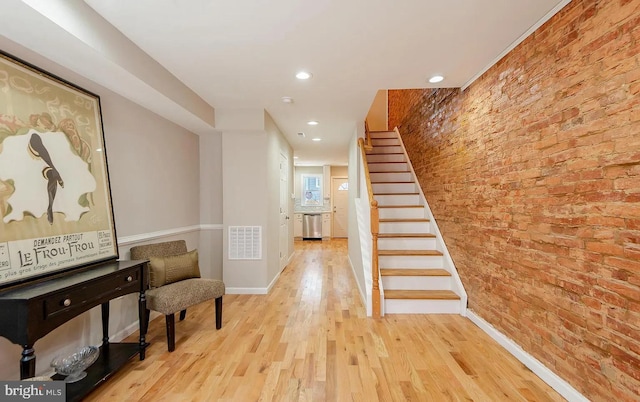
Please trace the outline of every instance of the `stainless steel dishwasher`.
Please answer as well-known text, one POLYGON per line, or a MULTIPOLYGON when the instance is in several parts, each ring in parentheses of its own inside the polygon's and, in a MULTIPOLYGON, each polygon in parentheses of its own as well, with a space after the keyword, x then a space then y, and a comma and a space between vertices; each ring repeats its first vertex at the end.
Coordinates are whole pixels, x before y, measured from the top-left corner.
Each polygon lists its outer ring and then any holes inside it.
POLYGON ((303 240, 310 239, 322 239, 322 214, 303 214, 303 240))

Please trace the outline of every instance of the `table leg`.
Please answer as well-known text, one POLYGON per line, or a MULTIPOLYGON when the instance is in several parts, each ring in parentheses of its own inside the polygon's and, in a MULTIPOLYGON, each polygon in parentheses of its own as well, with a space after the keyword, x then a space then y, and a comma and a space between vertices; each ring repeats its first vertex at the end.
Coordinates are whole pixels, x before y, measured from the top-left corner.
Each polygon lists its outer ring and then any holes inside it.
POLYGON ((30 378, 35 376, 36 360, 35 352, 32 345, 23 345, 22 356, 20 360, 20 380, 30 378))
POLYGON ((107 348, 109 341, 109 336, 108 332, 109 328, 109 317, 110 313, 109 306, 109 301, 101 304, 102 316, 102 329, 103 335, 102 342, 103 348, 107 348))
POLYGON ((145 351, 147 346, 146 339, 146 334, 148 327, 148 319, 147 314, 151 314, 146 308, 146 300, 145 291, 141 290, 139 298, 139 330, 140 336, 139 340, 140 350, 140 360, 145 360, 145 351))

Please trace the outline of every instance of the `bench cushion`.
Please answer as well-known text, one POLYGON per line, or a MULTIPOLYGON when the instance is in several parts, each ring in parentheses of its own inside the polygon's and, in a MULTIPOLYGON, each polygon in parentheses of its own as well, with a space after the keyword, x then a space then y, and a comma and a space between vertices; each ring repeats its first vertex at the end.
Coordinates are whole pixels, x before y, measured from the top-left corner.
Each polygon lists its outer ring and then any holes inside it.
POLYGON ((166 315, 175 313, 202 302, 220 297, 225 294, 225 286, 222 280, 198 278, 192 278, 173 283, 146 291, 147 308, 161 313, 166 315))
POLYGON ((158 287, 185 279, 201 277, 198 264, 198 254, 197 249, 187 253, 171 256, 159 257, 149 256, 149 281, 152 288, 158 287))

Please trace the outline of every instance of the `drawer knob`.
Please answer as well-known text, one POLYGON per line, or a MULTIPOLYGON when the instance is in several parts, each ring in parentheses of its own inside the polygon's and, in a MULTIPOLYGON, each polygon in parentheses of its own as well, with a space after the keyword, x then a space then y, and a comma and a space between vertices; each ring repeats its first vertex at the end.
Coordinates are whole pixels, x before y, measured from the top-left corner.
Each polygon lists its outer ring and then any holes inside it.
POLYGON ((64 300, 63 303, 64 306, 67 307, 71 305, 71 300, 67 298, 67 299, 64 300))
POLYGON ((131 282, 133 280, 132 276, 129 276, 126 278, 127 282, 131 282))

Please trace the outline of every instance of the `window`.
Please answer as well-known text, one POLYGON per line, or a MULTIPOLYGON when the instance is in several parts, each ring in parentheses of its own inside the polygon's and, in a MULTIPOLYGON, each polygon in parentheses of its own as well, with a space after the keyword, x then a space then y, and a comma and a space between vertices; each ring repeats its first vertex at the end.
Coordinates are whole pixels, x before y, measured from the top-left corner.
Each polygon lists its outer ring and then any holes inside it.
POLYGON ((304 206, 322 205, 322 175, 308 174, 302 174, 301 201, 301 205, 304 206))

